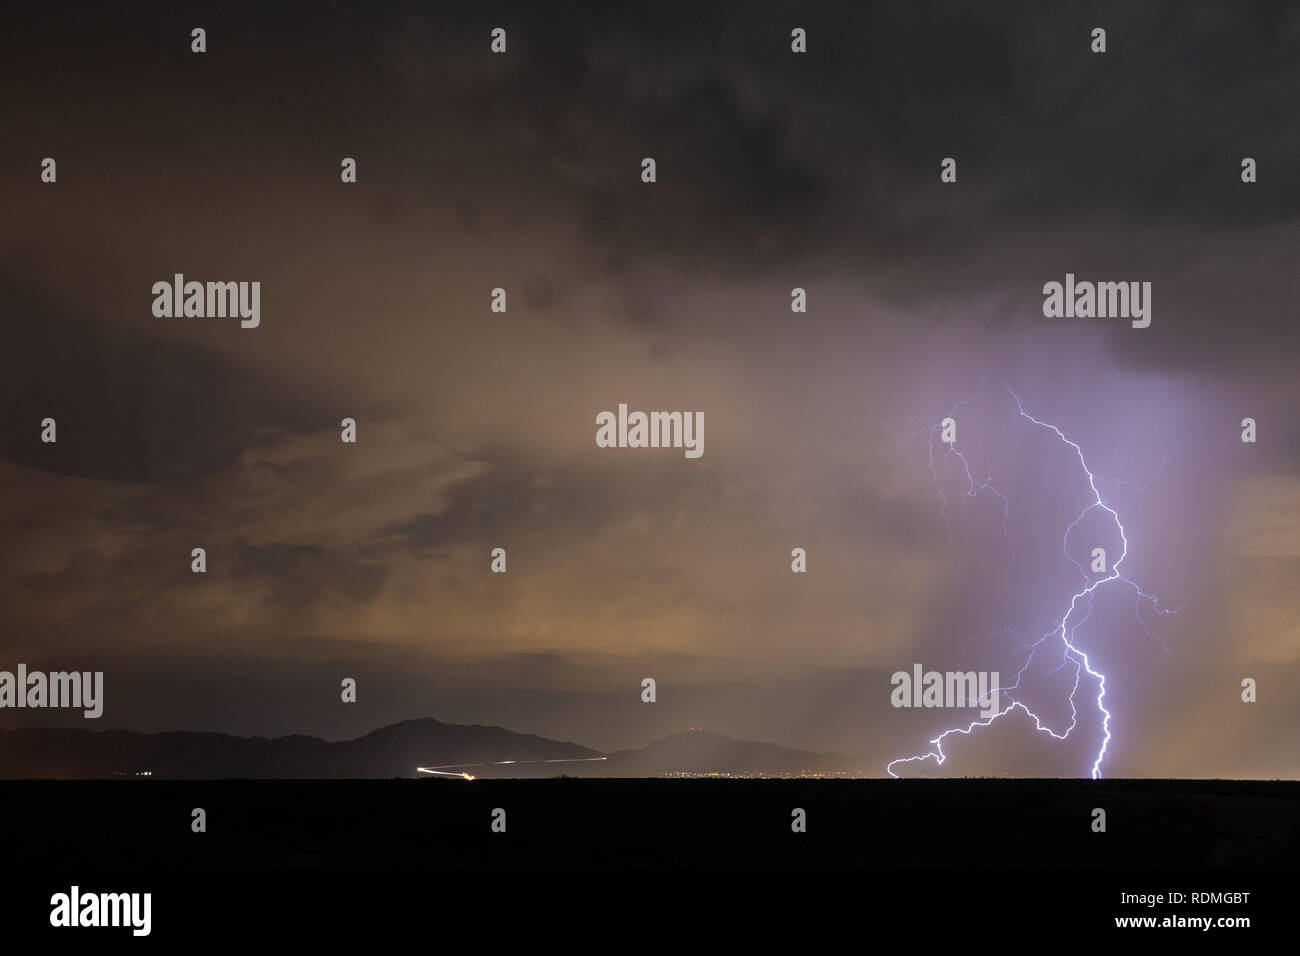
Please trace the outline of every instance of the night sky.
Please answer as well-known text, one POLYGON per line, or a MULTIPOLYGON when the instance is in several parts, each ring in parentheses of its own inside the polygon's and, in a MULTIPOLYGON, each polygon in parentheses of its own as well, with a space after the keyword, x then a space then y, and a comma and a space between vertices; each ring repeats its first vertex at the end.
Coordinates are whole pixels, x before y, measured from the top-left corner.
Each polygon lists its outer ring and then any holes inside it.
MULTIPOLYGON (((1081 446, 1129 537, 1124 573, 1178 614, 1135 613, 1133 590, 1102 591, 1074 639, 1105 677, 1111 729, 1106 776, 1297 777, 1300 768, 1300 448, 1296 264, 1300 232, 1300 8, 1288 3, 999 5, 899 2, 880 4, 509 4, 132 5, 132 13, 29 7, 0 38, 0 238, 0 666, 105 671, 105 716, 0 710, 0 724, 350 737, 406 717, 498 725, 608 750, 691 728, 807 749, 894 757, 923 752, 954 712, 892 709, 889 674, 913 667, 1015 671, 1024 657, 1004 628, 1030 641, 1053 628, 1079 579, 1061 535, 1086 502, 1078 458, 1018 415, 1011 393, 1081 446), (704 454, 596 447, 595 416, 619 406, 704 412, 704 454), (191 280, 261 281, 261 322, 153 316, 151 286, 178 273, 191 280), (1043 316, 1043 284, 1078 278, 1152 282, 1152 323, 1043 316), (951 456, 929 471, 925 429, 977 394, 957 417, 971 471, 1012 495, 1006 533, 1001 499, 960 494, 951 456), (341 678, 358 679, 358 703, 339 701, 341 678), (793 547, 808 549, 808 574, 790 573, 793 547), (1241 678, 1259 681, 1259 703, 1241 703, 1241 678), (340 182, 341 158, 357 158, 358 183, 340 182), (190 573, 191 548, 207 549, 207 574, 190 573), (808 53, 790 52, 791 28, 808 30, 808 53), (508 550, 508 573, 490 573, 492 548, 508 550), (808 313, 791 313, 791 288, 807 289, 808 313), (342 418, 357 419, 357 444, 339 441, 342 418), (40 442, 44 417, 57 418, 58 444, 40 442), (957 158, 958 182, 940 182, 942 158, 957 158), (1258 183, 1241 182, 1241 158, 1257 159, 1258 183), (492 288, 507 289, 508 313, 489 310, 492 288), (207 53, 189 51, 194 26, 207 29, 207 53), (488 50, 496 26, 507 29, 508 53, 488 50), (1257 419, 1258 442, 1241 442, 1242 418, 1257 419), (655 705, 640 702, 645 676, 659 682, 655 705), (39 180, 45 156, 57 159, 57 183, 39 180), (1108 52, 1089 51, 1096 26, 1107 29, 1108 52), (645 156, 656 158, 658 182, 640 181, 645 156)), ((1084 685, 1071 739, 1054 742, 1015 714, 951 748, 942 773, 1086 775, 1101 736, 1093 686, 1084 685)), ((1070 722, 1059 645, 1030 698, 1057 726, 1070 722)), ((1115 530, 1098 520, 1076 555, 1115 530)))

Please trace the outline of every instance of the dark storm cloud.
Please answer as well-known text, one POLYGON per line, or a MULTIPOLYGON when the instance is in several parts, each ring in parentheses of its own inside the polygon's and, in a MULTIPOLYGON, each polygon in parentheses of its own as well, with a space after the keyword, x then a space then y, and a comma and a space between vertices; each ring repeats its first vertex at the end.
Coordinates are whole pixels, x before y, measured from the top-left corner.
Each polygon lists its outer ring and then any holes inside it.
POLYGON ((1050 226, 1070 230, 1091 224, 1239 229, 1292 220, 1300 210, 1300 183, 1282 174, 1300 158, 1300 140, 1287 120, 1300 104, 1291 54, 1300 31, 1300 13, 1287 4, 1262 5, 1258 16, 1238 17, 1226 4, 1188 11, 1178 5, 1105 5, 1049 16, 1038 6, 913 5, 894 3, 791 11, 782 5, 760 6, 735 19, 661 10, 634 21, 588 11, 573 30, 526 49, 527 60, 578 65, 516 72, 495 94, 536 106, 515 114, 544 155, 603 183, 588 201, 590 239, 644 254, 676 256, 702 267, 763 267, 763 259, 811 256, 829 249, 921 254, 976 240, 997 241, 1050 226), (651 191, 618 188, 641 154, 660 159, 661 187, 651 191), (962 186, 939 194, 938 161, 949 154, 958 158, 962 186), (811 54, 804 58, 788 54, 789 24, 796 21, 810 29, 811 54), (1248 154, 1272 173, 1243 193, 1239 163, 1248 154), (1089 32, 1099 24, 1109 31, 1109 53, 1099 57, 1089 51, 1089 32))
MULTIPOLYGON (((356 15, 343 11, 302 20, 290 4, 228 13, 214 23, 213 63, 228 35, 237 35, 241 83, 217 85, 203 67, 179 72, 180 88, 159 91, 143 71, 127 70, 120 80, 156 107, 200 113, 216 138, 236 143, 247 124, 282 142, 360 154, 376 215, 390 227, 419 222, 422 209, 455 209, 471 229, 503 225, 522 194, 550 198, 556 214, 613 269, 647 258, 682 269, 750 273, 802 259, 852 263, 867 255, 896 262, 943 254, 961 260, 985 248, 1098 225, 1119 229, 1183 228, 1237 230, 1293 220, 1300 211, 1300 183, 1283 172, 1300 162, 1300 137, 1287 120, 1300 106, 1292 56, 1300 31, 1300 12, 1287 3, 1253 4, 1246 18, 1227 5, 1101 4, 1063 12, 1028 4, 949 4, 747 5, 744 17, 692 4, 546 4, 499 15, 466 7, 398 6, 366 18, 366 43, 355 43, 356 15), (511 31, 511 54, 493 59, 485 52, 487 31, 499 22, 511 31), (1238 165, 1245 154, 1260 160, 1260 182, 1243 189, 1238 165), (959 159, 959 185, 939 184, 938 163, 946 155, 959 159), (1109 53, 1092 55, 1087 34, 1097 24, 1109 30, 1109 53), (639 189, 640 159, 658 159, 659 183, 639 189), (809 29, 809 54, 788 52, 794 22, 809 29), (344 48, 349 70, 335 69, 344 48)), ((107 41, 87 56, 113 62, 153 47, 157 38, 104 23, 107 41)), ((201 137, 159 144, 179 161, 204 145, 201 137)), ((181 22, 170 10, 159 15, 160 27, 181 22)), ((235 155, 231 169, 265 159, 235 155)))
POLYGON ((802 249, 825 242, 816 225, 825 216, 829 192, 827 179, 793 156, 785 121, 769 112, 749 113, 728 78, 706 69, 655 99, 643 93, 620 121, 626 137, 640 147, 609 157, 603 170, 605 177, 639 169, 643 155, 656 159, 658 183, 638 191, 611 186, 591 193, 585 201, 595 212, 586 218, 587 237, 606 251, 621 256, 686 254, 702 268, 744 261, 750 269, 800 254, 802 249))
POLYGON ((322 395, 286 391, 275 377, 209 349, 158 338, 60 304, 54 295, 22 287, 11 280, 0 283, 7 316, 0 326, 0 403, 7 411, 0 428, 0 457, 34 468, 63 474, 133 482, 185 480, 214 474, 230 467, 251 443, 270 428, 300 434, 322 427, 322 395), (39 423, 47 416, 57 420, 58 443, 41 443, 39 423))
MULTIPOLYGON (((1037 4, 867 4, 830 13, 816 42, 817 69, 791 57, 773 59, 756 44, 739 62, 759 76, 783 75, 791 104, 817 105, 837 152, 820 154, 837 170, 836 185, 853 187, 853 157, 868 155, 888 168, 904 191, 894 193, 894 210, 904 212, 920 184, 936 182, 939 157, 968 157, 960 182, 988 199, 994 220, 984 226, 1072 224, 1111 220, 1216 227, 1259 225, 1292 219, 1300 209, 1300 183, 1277 174, 1262 189, 1243 194, 1239 177, 1241 156, 1252 155, 1281 172, 1300 155, 1300 139, 1287 119, 1300 103, 1292 53, 1300 28, 1300 11, 1284 3, 1255 5, 1247 18, 1234 5, 1090 4, 1084 9, 1046 11, 1037 4), (1108 53, 1089 52, 1092 28, 1108 29, 1108 53)), ((795 154, 805 162, 802 137, 796 141, 795 154)))

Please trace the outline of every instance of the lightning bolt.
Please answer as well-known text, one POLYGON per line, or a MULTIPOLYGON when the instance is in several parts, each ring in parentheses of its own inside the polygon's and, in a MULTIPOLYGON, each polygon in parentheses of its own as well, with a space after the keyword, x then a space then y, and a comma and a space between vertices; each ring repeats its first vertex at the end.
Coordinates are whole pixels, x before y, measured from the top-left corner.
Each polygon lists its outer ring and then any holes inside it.
MULTIPOLYGON (((1141 614, 1145 603, 1160 615, 1177 613, 1180 608, 1161 609, 1158 598, 1145 592, 1119 570, 1128 554, 1128 534, 1117 511, 1105 499, 1098 485, 1122 485, 1140 492, 1163 473, 1163 469, 1141 485, 1098 477, 1090 468, 1079 445, 1067 437, 1058 427, 1028 414, 1019 396, 1002 382, 1008 394, 1014 399, 1020 418, 1046 431, 1074 451, 1094 497, 1066 528, 1062 538, 1062 549, 1084 578, 1083 587, 1072 595, 1061 617, 1032 644, 1027 644, 1005 627, 985 636, 983 643, 1004 632, 1016 638, 1026 655, 1013 683, 999 692, 1015 691, 1044 643, 1054 638, 1061 639, 1061 660, 1046 673, 1050 674, 1071 666, 1075 673, 1069 696, 1071 719, 1064 732, 1058 732, 1013 695, 1011 703, 992 716, 950 729, 931 740, 933 751, 892 760, 885 769, 895 778, 894 765, 934 759, 937 766, 946 762, 944 740, 952 734, 968 736, 978 727, 988 727, 1012 711, 1020 710, 1033 720, 1036 730, 1059 740, 1067 739, 1078 724, 1079 710, 1076 698, 1085 674, 1097 683, 1096 706, 1101 718, 1102 738, 1090 771, 1093 779, 1101 778, 1101 767, 1111 740, 1111 715, 1105 706, 1106 678, 1075 641, 1078 628, 1091 617, 1094 595, 1103 587, 1117 582, 1135 592, 1134 614, 1148 635, 1168 650, 1141 614), (1069 551, 1070 535, 1087 515, 1098 509, 1108 514, 1118 530, 1122 546, 1120 557, 1113 563, 1107 576, 1094 580, 1069 551)), ((956 458, 968 484, 963 494, 971 498, 988 491, 1003 504, 1003 535, 1011 542, 1009 526, 1012 519, 1011 496, 993 487, 991 467, 982 478, 977 478, 967 457, 951 443, 946 443, 945 464, 956 458)), ((929 468, 941 502, 940 515, 947 523, 950 547, 952 543, 952 521, 935 462, 935 438, 941 434, 941 422, 908 434, 903 443, 922 435, 929 436, 929 468)), ((982 391, 956 404, 948 414, 954 419, 959 409, 982 398, 982 391)))

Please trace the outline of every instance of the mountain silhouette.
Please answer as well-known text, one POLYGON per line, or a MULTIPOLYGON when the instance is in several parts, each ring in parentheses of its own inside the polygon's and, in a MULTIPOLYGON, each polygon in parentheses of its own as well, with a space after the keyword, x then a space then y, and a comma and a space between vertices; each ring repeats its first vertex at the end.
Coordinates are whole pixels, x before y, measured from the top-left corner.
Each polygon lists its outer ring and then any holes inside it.
POLYGON ((598 757, 600 753, 581 746, 487 726, 446 724, 427 717, 383 727, 354 740, 332 742, 304 735, 246 738, 207 732, 171 732, 147 734, 121 730, 97 731, 74 729, 19 729, 0 731, 0 779, 104 779, 148 773, 154 777, 196 779, 257 778, 384 778, 416 776, 416 767, 504 760, 557 760, 598 757))
POLYGON ((156 778, 195 779, 346 779, 420 776, 417 766, 489 778, 558 776, 589 777, 651 777, 676 774, 776 775, 804 773, 870 773, 863 757, 800 751, 768 743, 740 740, 701 730, 673 734, 635 750, 621 750, 606 755, 582 746, 492 726, 448 724, 426 717, 383 727, 351 740, 333 742, 306 735, 246 738, 211 732, 170 732, 147 734, 124 730, 34 729, 0 730, 0 779, 112 779, 147 774, 156 778))

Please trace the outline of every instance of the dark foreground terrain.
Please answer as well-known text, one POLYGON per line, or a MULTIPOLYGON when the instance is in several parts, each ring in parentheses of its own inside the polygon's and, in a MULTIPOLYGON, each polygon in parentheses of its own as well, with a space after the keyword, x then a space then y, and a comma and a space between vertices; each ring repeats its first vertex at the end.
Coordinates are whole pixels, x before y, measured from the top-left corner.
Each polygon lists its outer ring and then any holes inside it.
POLYGON ((1300 854, 1300 783, 1205 781, 554 779, 521 780, 261 781, 16 781, 0 783, 8 892, 0 897, 0 921, 47 932, 51 895, 70 888, 153 892, 155 937, 193 933, 243 940, 259 920, 302 938, 388 926, 402 938, 427 922, 570 920, 651 912, 668 928, 706 908, 718 931, 772 919, 796 928, 808 919, 851 913, 880 932, 963 918, 1008 930, 1044 922, 1069 934, 1116 931, 1115 917, 1202 913, 1250 916, 1256 925, 1286 918, 1300 854), (1121 893, 1145 893, 1250 892, 1249 902, 1214 907, 1121 905, 1121 893), (791 832, 792 809, 807 811, 807 833, 791 832), (191 832, 193 809, 206 810, 207 833, 191 832), (1106 833, 1092 832, 1093 808, 1106 811, 1106 833), (495 808, 505 809, 506 832, 492 832, 495 808))
POLYGON ((0 784, 0 799, 11 827, 4 840, 8 858, 59 859, 108 866, 547 866, 728 865, 1050 866, 1293 865, 1300 859, 1300 783, 1211 781, 891 780, 554 779, 521 780, 397 779, 389 781, 197 781, 9 782, 0 784), (207 833, 191 832, 192 809, 206 810, 207 833), (807 833, 791 832, 792 809, 807 813, 807 833), (1093 808, 1106 810, 1106 833, 1092 832, 1093 808), (506 833, 492 832, 492 810, 505 809, 506 833))

